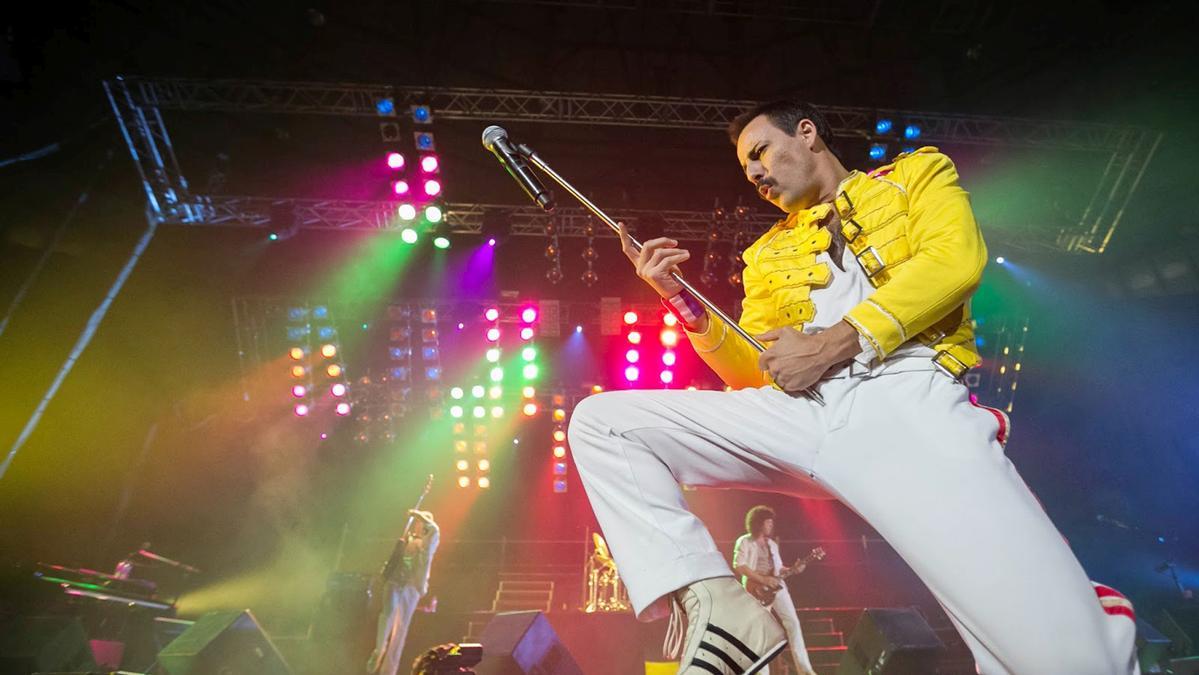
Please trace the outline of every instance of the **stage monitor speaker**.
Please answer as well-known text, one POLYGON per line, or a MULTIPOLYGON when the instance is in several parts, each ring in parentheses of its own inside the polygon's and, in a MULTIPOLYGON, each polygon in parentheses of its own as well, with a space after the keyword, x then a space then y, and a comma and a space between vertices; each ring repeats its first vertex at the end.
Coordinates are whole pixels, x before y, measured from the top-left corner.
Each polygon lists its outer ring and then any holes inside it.
POLYGON ((1185 658, 1173 659, 1170 662, 1170 672, 1174 675, 1199 675, 1199 656, 1185 658))
POLYGON ((85 629, 75 617, 43 616, 25 616, 6 621, 0 627, 0 675, 25 675, 39 671, 87 670, 96 668, 85 629))
POLYGON ((869 608, 864 610, 851 636, 847 649, 837 670, 837 675, 925 675, 936 671, 936 662, 945 647, 916 608, 869 608))
POLYGON ((480 641, 483 646, 483 660, 476 669, 477 675, 582 675, 582 671, 559 639, 542 612, 538 611, 498 612, 483 630, 480 641))
POLYGON ((158 655, 159 664, 170 675, 204 675, 210 673, 225 675, 291 675, 291 671, 280 653, 261 628, 249 610, 207 613, 166 646, 158 655))

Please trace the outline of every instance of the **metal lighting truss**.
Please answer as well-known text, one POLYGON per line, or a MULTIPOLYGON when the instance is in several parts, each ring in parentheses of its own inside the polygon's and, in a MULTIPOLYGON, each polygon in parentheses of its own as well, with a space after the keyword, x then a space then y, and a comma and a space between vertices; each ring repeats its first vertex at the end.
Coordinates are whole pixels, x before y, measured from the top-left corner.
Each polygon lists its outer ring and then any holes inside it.
MULTIPOLYGON (((167 223, 263 225, 265 221, 259 212, 236 213, 237 207, 257 205, 256 198, 191 195, 175 161, 160 110, 256 112, 378 117, 376 102, 390 97, 399 111, 414 103, 428 104, 438 119, 535 122, 690 129, 723 129, 729 120, 755 102, 723 99, 655 97, 493 89, 355 84, 130 77, 106 81, 105 87, 134 159, 142 174, 152 215, 167 223)), ((1094 153, 1105 166, 1086 209, 1074 225, 1054 231, 1035 230, 1037 244, 1066 251, 1100 253, 1105 249, 1160 142, 1161 134, 1143 127, 826 105, 823 109, 836 136, 872 139, 875 121, 884 116, 898 123, 920 125, 920 143, 1053 149, 1094 153)), ((346 229, 379 229, 389 220, 387 204, 325 200, 273 199, 269 203, 295 205, 301 226, 346 229)), ((452 225, 460 228, 472 218, 478 206, 450 207, 452 225)), ((675 211, 667 224, 683 224, 710 218, 710 213, 675 211)), ((511 209, 517 221, 534 220, 525 209, 511 209)), ((562 235, 577 236, 569 227, 562 235)))

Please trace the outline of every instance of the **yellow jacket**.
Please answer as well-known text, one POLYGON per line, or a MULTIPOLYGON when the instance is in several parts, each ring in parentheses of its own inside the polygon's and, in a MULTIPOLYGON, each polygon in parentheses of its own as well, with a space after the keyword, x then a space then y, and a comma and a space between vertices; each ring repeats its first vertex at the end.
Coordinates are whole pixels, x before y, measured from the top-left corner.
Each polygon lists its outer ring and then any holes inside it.
MULTIPOLYGON (((811 288, 826 285, 832 276, 827 264, 816 262, 817 254, 828 249, 832 233, 818 224, 836 207, 844 240, 876 290, 844 317, 884 357, 909 340, 919 340, 937 350, 936 363, 957 378, 978 363, 968 300, 978 286, 987 258, 985 245, 952 161, 934 148, 925 146, 867 174, 854 171, 839 184, 834 204, 825 204, 785 217, 745 250, 743 314, 738 322, 753 336, 784 325, 801 330, 817 311, 809 298, 811 288)), ((736 388, 770 385, 768 375, 758 369, 758 351, 718 320, 710 320, 705 333, 689 333, 694 348, 726 383, 736 388)))

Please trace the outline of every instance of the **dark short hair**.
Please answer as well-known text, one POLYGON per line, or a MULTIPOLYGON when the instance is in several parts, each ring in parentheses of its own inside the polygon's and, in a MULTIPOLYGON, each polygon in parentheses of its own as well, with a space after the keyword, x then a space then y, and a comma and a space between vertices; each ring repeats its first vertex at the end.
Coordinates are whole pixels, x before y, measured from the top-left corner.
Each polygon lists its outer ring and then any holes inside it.
POLYGON ((817 134, 828 148, 833 151, 833 134, 826 118, 815 106, 797 99, 783 99, 759 104, 740 114, 731 121, 728 127, 728 135, 735 146, 740 135, 748 124, 761 115, 765 115, 774 126, 794 137, 797 125, 804 119, 811 120, 815 127, 817 134))
POLYGON ((766 520, 775 519, 775 511, 770 507, 763 505, 759 505, 750 509, 746 514, 745 525, 746 531, 752 536, 758 536, 766 520))

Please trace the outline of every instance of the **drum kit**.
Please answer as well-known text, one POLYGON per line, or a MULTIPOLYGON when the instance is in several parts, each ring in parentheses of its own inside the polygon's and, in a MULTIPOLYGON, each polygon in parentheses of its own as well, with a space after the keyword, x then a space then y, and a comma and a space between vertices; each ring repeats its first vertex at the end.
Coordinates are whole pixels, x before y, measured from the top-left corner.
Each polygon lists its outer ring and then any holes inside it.
POLYGON ((592 538, 593 548, 585 566, 585 578, 586 600, 582 610, 587 613, 626 612, 631 611, 627 590, 622 583, 614 561, 602 536, 598 533, 593 533, 592 538))

